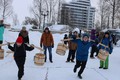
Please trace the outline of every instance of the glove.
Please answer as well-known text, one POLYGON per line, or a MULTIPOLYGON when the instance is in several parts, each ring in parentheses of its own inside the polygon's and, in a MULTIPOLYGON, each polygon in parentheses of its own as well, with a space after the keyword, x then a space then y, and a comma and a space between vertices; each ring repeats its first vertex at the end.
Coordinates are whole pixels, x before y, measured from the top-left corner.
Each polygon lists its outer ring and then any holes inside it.
POLYGON ((53 43, 52 48, 54 48, 54 44, 53 43))
POLYGON ((31 44, 30 47, 34 48, 34 44, 31 44))
POLYGON ((7 45, 10 46, 10 44, 11 43, 7 42, 7 45))
POLYGON ((40 44, 41 49, 42 48, 42 44, 40 44))

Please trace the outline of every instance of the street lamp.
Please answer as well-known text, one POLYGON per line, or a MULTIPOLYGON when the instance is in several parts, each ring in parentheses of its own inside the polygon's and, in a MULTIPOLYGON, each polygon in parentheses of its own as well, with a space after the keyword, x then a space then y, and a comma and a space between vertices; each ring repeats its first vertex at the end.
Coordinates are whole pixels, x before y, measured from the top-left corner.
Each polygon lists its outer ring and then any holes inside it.
POLYGON ((43 23, 43 29, 44 31, 45 23, 45 17, 48 16, 49 12, 50 11, 43 12, 43 10, 41 14, 44 18, 43 23))

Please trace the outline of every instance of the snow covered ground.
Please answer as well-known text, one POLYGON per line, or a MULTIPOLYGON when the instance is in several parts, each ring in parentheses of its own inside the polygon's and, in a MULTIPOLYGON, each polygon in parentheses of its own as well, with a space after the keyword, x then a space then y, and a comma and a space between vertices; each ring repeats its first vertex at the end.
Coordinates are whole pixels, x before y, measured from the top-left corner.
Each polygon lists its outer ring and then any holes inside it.
MULTIPOLYGON (((25 67, 25 74, 22 79, 23 80, 79 80, 78 76, 77 78, 77 73, 73 73, 73 68, 75 64, 76 63, 67 63, 65 62, 68 54, 68 51, 67 51, 65 56, 60 56, 56 54, 56 49, 57 45, 60 41, 63 38, 64 34, 55 34, 54 33, 53 38, 54 36, 55 46, 52 52, 53 52, 53 63, 50 63, 49 60, 43 65, 45 66, 38 66, 34 64, 33 58, 35 54, 40 52, 39 50, 35 49, 33 51, 29 52, 27 52, 27 55, 25 67)), ((83 76, 83 79, 81 80, 120 80, 120 67, 119 69, 120 63, 120 47, 115 47, 113 53, 110 55, 109 68, 108 70, 99 69, 99 61, 96 57, 96 59, 91 59, 89 58, 86 68, 82 76, 83 76)), ((4 58, 4 60, 0 60, 0 80, 17 80, 17 67, 13 59, 12 54, 8 55, 10 56, 4 58)), ((30 38, 30 43, 35 45, 38 46, 40 41, 41 33, 37 32, 31 32, 30 30, 29 34, 30 38)), ((14 42, 16 40, 18 33, 19 32, 11 32, 7 30, 5 30, 4 36, 4 40, 11 42, 14 42)), ((7 46, 2 47, 7 51, 8 50, 7 46)), ((5 55, 7 54, 6 52, 5 55)), ((5 41, 4 42, 5 44, 5 41)))

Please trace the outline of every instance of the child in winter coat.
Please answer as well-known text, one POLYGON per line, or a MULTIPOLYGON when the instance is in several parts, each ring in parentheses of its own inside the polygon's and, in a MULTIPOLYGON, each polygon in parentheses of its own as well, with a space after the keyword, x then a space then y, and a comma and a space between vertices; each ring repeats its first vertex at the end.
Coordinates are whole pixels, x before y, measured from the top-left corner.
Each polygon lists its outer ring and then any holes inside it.
POLYGON ((76 72, 79 67, 81 67, 78 73, 78 76, 81 80, 82 78, 81 74, 82 74, 86 66, 86 65, 88 58, 89 49, 91 45, 91 42, 89 42, 89 35, 87 34, 83 34, 83 39, 82 40, 78 39, 75 39, 75 37, 72 38, 74 39, 73 42, 77 43, 77 47, 76 56, 76 64, 73 71, 76 72))
POLYGON ((18 80, 22 80, 21 79, 24 74, 24 67, 26 56, 26 50, 29 51, 33 50, 34 49, 31 45, 30 47, 23 43, 23 38, 22 37, 18 37, 15 44, 14 43, 14 47, 10 46, 9 42, 8 44, 8 48, 13 51, 14 51, 14 59, 19 70, 18 71, 18 80))
MULTIPOLYGON (((105 32, 104 38, 102 39, 100 43, 108 47, 105 47, 101 45, 98 46, 99 50, 102 49, 104 49, 110 53, 108 54, 111 54, 113 49, 112 43, 110 39, 110 35, 109 32, 105 32)), ((105 69, 109 69, 108 68, 109 63, 108 65, 109 61, 109 55, 105 61, 101 61, 100 59, 100 67, 98 68, 102 69, 101 68, 105 69)))
MULTIPOLYGON (((3 42, 3 40, 4 28, 3 20, 0 20, 0 44, 4 43, 3 42)), ((0 48, 1 50, 1 45, 0 48)))

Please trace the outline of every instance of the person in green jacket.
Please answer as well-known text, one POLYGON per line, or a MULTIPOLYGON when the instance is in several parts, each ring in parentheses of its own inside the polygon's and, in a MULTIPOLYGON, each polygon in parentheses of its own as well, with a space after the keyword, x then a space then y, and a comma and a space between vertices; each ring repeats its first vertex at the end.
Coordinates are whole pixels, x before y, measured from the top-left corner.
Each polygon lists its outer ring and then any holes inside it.
MULTIPOLYGON (((0 20, 0 44, 4 43, 3 42, 3 40, 4 28, 3 20, 0 20)), ((1 45, 0 48, 1 50, 1 45)))

